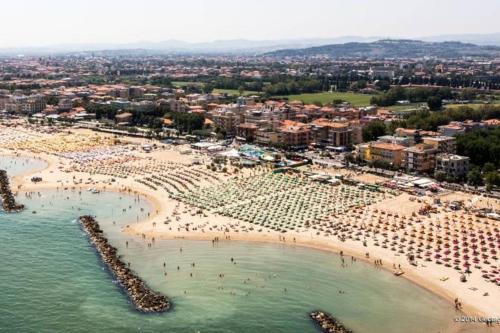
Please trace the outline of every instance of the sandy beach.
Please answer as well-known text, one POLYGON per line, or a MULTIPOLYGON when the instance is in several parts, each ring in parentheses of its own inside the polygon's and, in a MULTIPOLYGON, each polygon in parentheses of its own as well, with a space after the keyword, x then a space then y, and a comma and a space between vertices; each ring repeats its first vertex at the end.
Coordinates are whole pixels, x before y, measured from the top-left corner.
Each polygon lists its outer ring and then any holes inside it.
MULTIPOLYGON (((462 305, 462 311, 469 315, 496 317, 500 314, 500 291, 498 285, 490 280, 488 274, 499 279, 497 254, 499 221, 473 214, 474 209, 485 207, 500 208, 498 200, 475 196, 464 193, 444 192, 436 196, 415 197, 407 193, 387 190, 376 192, 348 185, 331 186, 310 181, 301 173, 309 171, 349 175, 350 170, 302 167, 297 174, 274 174, 268 166, 247 169, 228 164, 225 170, 212 171, 210 158, 206 154, 190 150, 188 146, 168 146, 160 144, 150 154, 141 150, 141 144, 152 143, 142 139, 118 138, 82 130, 71 130, 71 134, 65 133, 44 133, 25 128, 4 128, 0 126, 0 155, 44 159, 48 167, 13 178, 12 187, 15 192, 34 192, 46 189, 113 191, 144 196, 155 207, 149 219, 129 225, 122 231, 130 237, 144 238, 145 243, 151 239, 173 239, 270 242, 293 246, 303 246, 355 257, 379 268, 402 273, 398 278, 405 278, 449 300, 451 305, 457 297, 462 305), (450 209, 449 202, 462 199, 466 208, 456 211, 450 209), (470 264, 471 274, 465 274, 468 282, 461 282, 463 264, 470 264), (410 264, 407 254, 411 252, 416 254, 415 264, 410 264), (30 180, 33 175, 43 180, 35 184, 30 180), (441 204, 433 204, 438 196, 441 204)), ((377 181, 377 176, 354 174, 352 178, 369 183, 377 181)))

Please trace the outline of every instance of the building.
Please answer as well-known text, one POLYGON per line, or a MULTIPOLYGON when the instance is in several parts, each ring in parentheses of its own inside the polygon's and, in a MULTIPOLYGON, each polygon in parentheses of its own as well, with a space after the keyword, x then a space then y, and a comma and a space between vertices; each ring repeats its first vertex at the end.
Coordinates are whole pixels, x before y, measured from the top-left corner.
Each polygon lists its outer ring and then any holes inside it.
POLYGON ((254 124, 259 128, 266 128, 274 130, 279 127, 282 121, 287 120, 288 115, 285 109, 277 108, 273 109, 267 108, 263 108, 259 110, 252 109, 244 112, 244 122, 254 124))
MULTIPOLYGON (((422 142, 422 137, 425 132, 417 129, 397 128, 394 133, 394 136, 408 138, 409 140, 409 146, 417 144, 422 142)), ((431 135, 426 135, 429 136, 431 135)))
POLYGON ((363 142, 362 130, 362 126, 358 120, 354 121, 350 121, 349 124, 351 131, 352 131, 351 136, 352 144, 354 145, 359 144, 363 142))
POLYGON ((6 103, 8 102, 10 97, 8 96, 10 95, 1 95, 0 93, 0 110, 5 110, 6 103))
POLYGON ((182 112, 186 111, 186 104, 183 102, 182 101, 172 98, 168 100, 171 113, 172 112, 182 112))
POLYGON ((126 113, 121 113, 116 115, 115 117, 117 125, 118 124, 127 124, 131 122, 133 118, 133 114, 128 112, 124 112, 126 113))
POLYGON ((469 157, 451 154, 438 154, 436 157, 436 166, 435 170, 437 171, 444 172, 448 176, 458 179, 462 178, 466 176, 469 170, 469 157))
POLYGON ((356 153, 359 159, 363 160, 364 161, 371 161, 370 143, 361 143, 356 146, 356 153))
POLYGON ((237 131, 236 135, 241 138, 247 141, 254 141, 256 137, 257 131, 258 128, 256 124, 250 123, 242 123, 237 126, 237 131))
POLYGON ((385 135, 378 138, 378 141, 383 142, 396 144, 401 145, 407 147, 409 147, 411 142, 410 137, 400 136, 385 135))
POLYGON ((237 126, 241 123, 241 119, 240 115, 235 112, 229 110, 223 109, 219 109, 211 112, 210 115, 216 127, 218 127, 224 130, 226 134, 231 136, 236 134, 237 126))
POLYGON ((435 137, 424 137, 423 139, 423 143, 431 145, 435 147, 439 153, 455 154, 456 152, 456 140, 454 137, 448 136, 439 136, 435 137))
POLYGON ((393 79, 395 74, 395 72, 393 68, 387 67, 371 67, 369 71, 369 74, 372 80, 375 79, 379 78, 386 79, 393 79))
POLYGON ((404 149, 404 166, 408 172, 430 172, 434 170, 436 161, 436 155, 438 150, 432 145, 423 143, 404 149))
POLYGON ((138 112, 149 112, 154 110, 155 108, 155 103, 152 101, 142 100, 144 101, 136 102, 131 102, 128 108, 130 110, 138 112))
POLYGON ((281 126, 278 131, 280 140, 280 142, 286 146, 293 147, 305 147, 312 143, 313 139, 313 133, 309 125, 303 123, 286 120, 281 123, 281 126))
POLYGON ((500 127, 500 119, 488 119, 490 120, 486 120, 482 121, 482 122, 486 128, 493 128, 500 127))
POLYGON ((439 126, 438 129, 439 133, 444 136, 454 136, 456 135, 465 133, 465 128, 461 123, 455 122, 448 123, 450 124, 439 126))
POLYGON ((123 110, 129 107, 130 106, 130 102, 126 100, 118 99, 110 101, 110 105, 115 108, 117 109, 121 109, 123 110))
POLYGON ((58 103, 58 107, 59 111, 68 111, 72 109, 73 107, 73 102, 72 98, 68 97, 60 97, 58 103))
POLYGON ((391 143, 379 142, 374 142, 369 144, 369 150, 363 154, 368 157, 368 161, 375 161, 379 160, 384 161, 398 168, 402 166, 403 162, 403 156, 405 147, 401 145, 391 143))
POLYGON ((348 147, 352 145, 352 131, 348 122, 337 122, 323 118, 321 118, 316 120, 311 123, 312 127, 313 136, 316 143, 320 143, 336 147, 348 147))
POLYGON ((32 95, 28 96, 25 102, 22 107, 22 112, 25 114, 33 114, 38 113, 45 109, 46 105, 46 103, 45 96, 40 94, 34 94, 36 95, 32 95))
POLYGON ((272 145, 276 144, 280 142, 280 136, 278 132, 267 129, 258 129, 256 133, 256 137, 255 142, 259 144, 268 145, 272 145))
POLYGON ((146 91, 143 87, 137 86, 131 86, 129 90, 129 94, 130 98, 135 98, 133 99, 142 98, 144 94, 146 91))
POLYGON ((38 94, 29 96, 21 95, 15 95, 10 97, 5 103, 5 110, 10 113, 21 114, 33 114, 38 113, 45 109, 46 103, 44 95, 38 94))

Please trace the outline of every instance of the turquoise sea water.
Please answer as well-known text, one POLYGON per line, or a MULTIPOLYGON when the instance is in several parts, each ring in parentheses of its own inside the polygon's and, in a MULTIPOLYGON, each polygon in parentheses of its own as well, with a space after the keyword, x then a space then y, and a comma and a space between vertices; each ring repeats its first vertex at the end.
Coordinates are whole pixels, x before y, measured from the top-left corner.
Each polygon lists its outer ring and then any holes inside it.
POLYGON ((43 169, 48 165, 45 161, 38 159, 33 159, 22 157, 8 157, 0 156, 0 169, 7 170, 9 171, 9 176, 13 177, 35 170, 39 170, 43 169))
MULTIPOLYGON (((213 246, 211 242, 197 241, 156 241, 150 249, 145 241, 124 236, 120 231, 123 226, 145 218, 151 207, 142 199, 117 193, 92 194, 85 192, 51 190, 18 198, 29 208, 19 214, 0 214, 0 332, 217 332, 318 332, 306 315, 310 310, 321 309, 332 313, 356 332, 383 333, 439 332, 448 326, 455 314, 450 305, 432 294, 405 280, 361 262, 349 263, 347 268, 341 268, 339 256, 321 251, 276 245, 229 242, 213 246), (75 219, 82 214, 96 214, 109 240, 119 248, 119 252, 151 287, 171 297, 175 306, 171 312, 158 315, 146 315, 135 312, 102 264, 75 219)), ((5 158, 1 158, 11 174, 20 173, 16 163, 7 163, 5 158)))

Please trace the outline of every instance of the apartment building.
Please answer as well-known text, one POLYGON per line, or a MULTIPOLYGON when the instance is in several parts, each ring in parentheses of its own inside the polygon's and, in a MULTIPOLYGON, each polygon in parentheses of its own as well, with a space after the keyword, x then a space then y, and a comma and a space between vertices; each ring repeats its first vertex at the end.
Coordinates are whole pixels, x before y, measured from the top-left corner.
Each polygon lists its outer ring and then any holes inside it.
POLYGON ((399 168, 403 165, 403 158, 405 146, 400 145, 391 143, 379 142, 373 142, 368 145, 368 151, 363 153, 368 157, 368 161, 372 161, 381 160, 391 164, 392 165, 399 168))
POLYGON ((209 115, 214 123, 216 127, 222 128, 228 135, 236 135, 237 130, 237 126, 242 122, 240 114, 239 114, 234 111, 229 110, 225 109, 220 109, 211 111, 209 115))
POLYGON ((436 155, 438 151, 434 146, 429 144, 421 143, 408 148, 404 149, 404 166, 408 172, 430 172, 434 170, 436 162, 436 155))
POLYGON ((448 136, 439 136, 435 137, 424 137, 423 139, 423 143, 431 145, 435 147, 439 153, 455 154, 456 152, 456 140, 454 137, 448 136))
POLYGON ((58 103, 58 107, 59 111, 69 111, 73 106, 73 99, 70 97, 60 97, 58 103))
POLYGON ((243 123, 238 125, 236 129, 236 133, 237 137, 244 139, 247 141, 254 141, 257 133, 258 127, 256 124, 252 123, 243 123))
POLYGON ((401 145, 407 147, 411 146, 410 145, 410 142, 412 142, 409 137, 395 136, 389 135, 385 135, 378 138, 378 141, 387 143, 391 143, 401 145))
POLYGON ((347 122, 337 122, 323 118, 321 118, 316 120, 311 123, 312 127, 311 127, 313 134, 315 142, 325 144, 330 146, 339 147, 347 147, 352 145, 352 130, 347 122))
POLYGON ((45 109, 46 103, 44 95, 38 94, 28 96, 22 95, 15 95, 10 97, 5 103, 5 110, 10 113, 23 114, 32 114, 40 112, 45 109))
POLYGON ((438 154, 436 157, 436 166, 435 170, 438 171, 444 172, 445 174, 458 179, 462 178, 466 176, 469 170, 469 157, 451 154, 445 154, 438 154))
POLYGON ((306 146, 313 142, 313 133, 309 125, 302 123, 287 120, 282 122, 281 126, 278 131, 280 140, 285 146, 294 147, 301 147, 306 146))
POLYGON ((272 145, 276 144, 280 142, 280 134, 276 131, 271 130, 267 129, 257 129, 256 134, 255 142, 259 144, 266 145, 272 145))
POLYGON ((449 124, 440 126, 438 128, 439 133, 444 136, 454 136, 456 135, 465 133, 466 129, 465 128, 461 123, 457 122, 450 122, 449 124))

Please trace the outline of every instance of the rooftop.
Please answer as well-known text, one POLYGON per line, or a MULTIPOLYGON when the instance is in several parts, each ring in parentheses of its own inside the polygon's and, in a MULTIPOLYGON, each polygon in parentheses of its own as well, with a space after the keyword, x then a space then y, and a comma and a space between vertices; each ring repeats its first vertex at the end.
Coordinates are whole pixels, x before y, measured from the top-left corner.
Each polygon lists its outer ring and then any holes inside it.
POLYGON ((371 147, 374 148, 386 150, 395 151, 401 151, 405 149, 407 147, 397 144, 381 142, 376 142, 371 144, 371 147))

